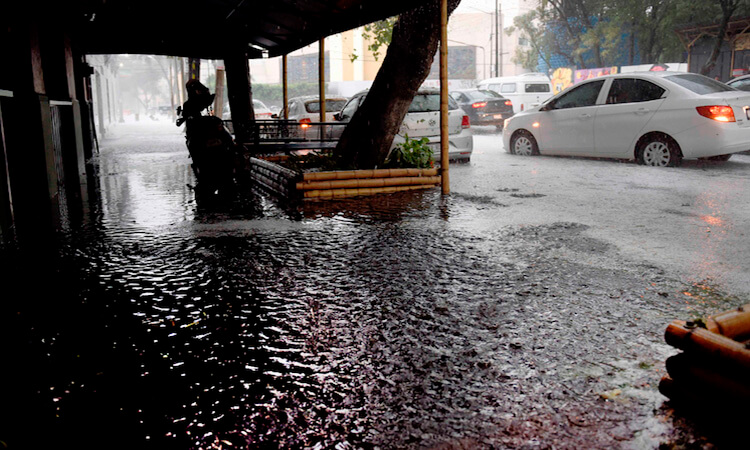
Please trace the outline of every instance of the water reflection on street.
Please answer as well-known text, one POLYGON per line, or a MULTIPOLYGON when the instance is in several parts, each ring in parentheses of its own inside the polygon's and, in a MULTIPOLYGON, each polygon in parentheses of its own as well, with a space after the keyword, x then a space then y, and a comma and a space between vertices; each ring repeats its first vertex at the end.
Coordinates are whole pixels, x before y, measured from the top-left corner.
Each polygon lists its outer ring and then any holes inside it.
MULTIPOLYGON (((655 388, 671 349, 662 343, 663 325, 686 311, 684 284, 641 262, 626 263, 609 244, 586 235, 587 225, 569 222, 539 225, 487 227, 507 212, 509 206, 491 198, 458 193, 444 199, 437 189, 354 200, 284 205, 250 190, 216 203, 197 204, 191 186, 194 182, 182 136, 174 129, 123 123, 102 145, 100 161, 101 204, 93 222, 64 236, 61 252, 33 269, 42 276, 34 299, 15 299, 20 366, 16 382, 28 405, 18 414, 48 431, 39 442, 67 442, 83 448, 247 448, 542 447, 550 445, 610 448, 626 442, 644 447, 695 437, 692 428, 674 422, 655 388)), ((706 198, 706 216, 721 218, 706 198)), ((14 270, 32 269, 33 262, 14 270)))

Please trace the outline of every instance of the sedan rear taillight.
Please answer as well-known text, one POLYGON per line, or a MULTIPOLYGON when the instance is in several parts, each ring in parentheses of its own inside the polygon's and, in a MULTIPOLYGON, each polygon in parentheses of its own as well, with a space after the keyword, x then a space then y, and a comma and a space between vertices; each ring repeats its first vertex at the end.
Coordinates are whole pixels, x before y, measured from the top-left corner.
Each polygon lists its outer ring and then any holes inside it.
POLYGON ((311 119, 307 118, 303 118, 301 119, 300 120, 301 128, 305 129, 310 127, 311 119))
POLYGON ((507 106, 512 106, 512 102, 511 100, 507 100, 503 103, 507 106))
POLYGON ((735 119, 733 110, 730 106, 722 105, 714 105, 710 106, 704 106, 696 107, 697 112, 702 116, 718 121, 723 122, 735 122, 735 119))
POLYGON ((464 115, 462 119, 462 128, 470 128, 470 123, 469 116, 465 115, 464 115))
POLYGON ((473 109, 474 108, 482 108, 486 106, 487 104, 487 102, 476 102, 471 105, 473 109))

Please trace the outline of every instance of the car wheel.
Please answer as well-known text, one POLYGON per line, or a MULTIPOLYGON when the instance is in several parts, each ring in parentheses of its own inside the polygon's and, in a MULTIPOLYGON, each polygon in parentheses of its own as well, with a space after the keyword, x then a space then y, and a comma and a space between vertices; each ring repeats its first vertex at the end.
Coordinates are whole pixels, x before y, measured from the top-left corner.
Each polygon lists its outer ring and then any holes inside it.
POLYGON ((669 136, 662 134, 653 134, 642 138, 638 146, 637 155, 637 163, 644 165, 666 167, 675 167, 680 165, 682 158, 681 152, 678 145, 669 136))
POLYGON ((525 130, 520 130, 515 133, 512 138, 510 143, 511 147, 511 153, 518 155, 527 156, 538 155, 538 145, 532 134, 525 130))

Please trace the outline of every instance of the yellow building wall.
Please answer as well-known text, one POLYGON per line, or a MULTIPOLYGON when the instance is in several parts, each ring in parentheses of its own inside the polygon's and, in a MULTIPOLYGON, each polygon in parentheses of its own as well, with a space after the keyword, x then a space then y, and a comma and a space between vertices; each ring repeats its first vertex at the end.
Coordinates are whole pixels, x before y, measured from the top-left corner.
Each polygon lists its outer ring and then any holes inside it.
POLYGON ((355 79, 354 65, 351 60, 350 56, 354 50, 354 30, 349 30, 341 34, 342 44, 341 46, 342 50, 342 54, 338 56, 343 60, 342 67, 342 81, 351 81, 355 79))

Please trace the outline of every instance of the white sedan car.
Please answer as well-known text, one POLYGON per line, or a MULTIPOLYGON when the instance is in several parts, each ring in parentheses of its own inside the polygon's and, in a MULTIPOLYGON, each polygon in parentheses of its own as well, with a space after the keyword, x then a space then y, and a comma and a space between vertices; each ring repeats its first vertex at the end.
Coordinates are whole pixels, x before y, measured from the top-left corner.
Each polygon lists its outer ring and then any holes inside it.
POLYGON ((503 136, 504 145, 508 152, 520 155, 563 155, 612 158, 636 160, 640 164, 659 166, 678 166, 683 158, 690 159, 703 158, 727 161, 733 153, 750 150, 750 93, 737 90, 707 77, 693 73, 649 72, 618 74, 595 78, 574 85, 537 107, 517 114, 506 121, 503 136))
MULTIPOLYGON (((404 143, 407 137, 412 138, 428 138, 428 145, 433 151, 433 159, 439 162, 441 153, 440 114, 440 90, 423 88, 418 90, 391 145, 391 150, 404 143)), ((453 98, 448 97, 449 126, 449 159, 454 161, 469 162, 473 151, 473 136, 468 115, 462 110, 453 98)), ((364 100, 368 92, 367 89, 352 96, 340 112, 335 115, 335 119, 341 123, 348 123, 364 100)), ((331 137, 338 139, 343 131, 343 127, 333 128, 331 137)))

